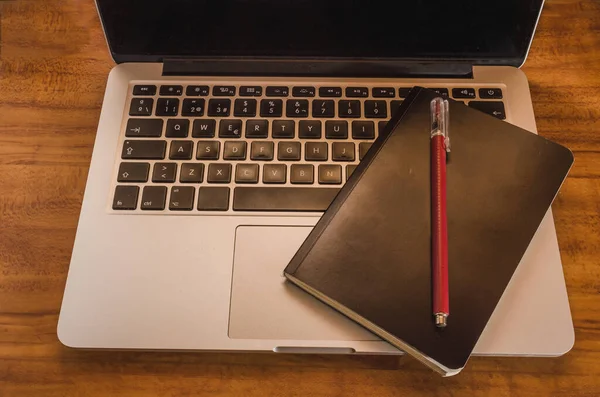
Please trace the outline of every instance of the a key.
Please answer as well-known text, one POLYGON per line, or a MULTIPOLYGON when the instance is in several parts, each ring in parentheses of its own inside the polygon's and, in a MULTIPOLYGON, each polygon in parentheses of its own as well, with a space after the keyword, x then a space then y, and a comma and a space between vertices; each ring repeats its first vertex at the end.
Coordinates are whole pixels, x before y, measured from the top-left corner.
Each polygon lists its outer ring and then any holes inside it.
POLYGON ((166 201, 167 193, 167 187, 163 186, 145 186, 143 190, 140 208, 143 210, 164 210, 166 201))
POLYGON ((296 86, 298 87, 293 87, 292 94, 295 97, 314 97, 315 95, 315 87, 309 86, 296 86))
POLYGON ((231 164, 213 163, 208 166, 207 182, 212 183, 229 183, 231 180, 231 171, 232 167, 231 164))
POLYGON ((378 87, 372 89, 372 93, 373 97, 379 98, 380 97, 388 97, 392 98, 395 97, 395 92, 396 94, 395 88, 389 87, 378 87))
POLYGON ((321 129, 322 129, 322 125, 321 121, 317 120, 303 120, 299 122, 299 138, 308 139, 320 139, 322 134, 321 129))
POLYGON ((183 100, 182 111, 182 116, 193 117, 201 117, 204 113, 205 103, 205 99, 202 98, 194 99, 187 98, 183 100))
POLYGON ((348 123, 345 121, 326 121, 325 126, 325 134, 327 139, 344 139, 348 138, 348 123))
POLYGON ((192 132, 192 137, 197 138, 211 138, 215 136, 216 121, 212 119, 199 119, 194 121, 192 132))
POLYGON ((189 120, 185 119, 168 119, 165 134, 166 137, 173 137, 184 138, 188 136, 189 130, 189 120))
POLYGON ((365 118, 387 118, 387 104, 385 100, 366 100, 365 103, 365 118))
POLYGON ((265 93, 267 97, 287 97, 289 94, 289 88, 285 86, 268 86, 266 89, 265 93))
POLYGON ((183 87, 180 85, 162 85, 160 88, 160 95, 163 96, 181 96, 183 92, 183 87))
POLYGON ((360 117, 361 113, 361 106, 360 101, 356 100, 340 100, 338 104, 339 109, 338 113, 340 118, 356 118, 360 117))
POLYGON ((214 86, 213 89, 213 96, 235 96, 236 91, 236 87, 234 86, 214 86))
POLYGON ((260 117, 281 117, 282 113, 282 109, 283 103, 281 99, 263 99, 261 102, 260 117))
POLYGON ((503 98, 503 94, 501 89, 499 88, 480 88, 479 91, 479 97, 482 99, 501 99, 503 98))
POLYGON ((268 120, 246 120, 246 138, 267 138, 268 134, 268 120))
POLYGON ((136 209, 139 190, 139 186, 117 186, 115 190, 115 195, 114 195, 112 208, 115 210, 132 210, 136 209))
POLYGON ((125 132, 125 137, 159 137, 162 135, 163 121, 162 119, 137 119, 133 118, 128 120, 125 132))
POLYGON ((150 163, 132 162, 122 162, 119 167, 117 178, 117 182, 146 182, 148 178, 150 163))
POLYGON ((182 183, 201 183, 203 180, 204 168, 204 164, 200 163, 183 163, 181 166, 179 181, 182 183))
POLYGON ((326 210, 339 192, 339 188, 334 188, 324 187, 320 188, 308 187, 285 187, 281 186, 275 187, 242 186, 234 188, 233 210, 238 211, 289 211, 322 212, 326 210))
POLYGON ((284 184, 287 179, 287 166, 284 164, 266 164, 263 168, 263 183, 268 184, 284 184))
POLYGON ((224 145, 223 159, 228 160, 246 160, 247 141, 227 141, 224 145))
POLYGON ((272 128, 272 138, 295 138, 295 122, 292 120, 274 120, 272 128))
POLYGON ((390 104, 390 111, 391 115, 395 115, 394 114, 399 108, 403 102, 403 100, 392 100, 390 104))
POLYGON ((156 94, 157 87, 154 85, 135 85, 133 88, 133 95, 140 96, 152 96, 156 94))
POLYGON ((328 158, 328 146, 326 142, 307 142, 305 145, 305 160, 310 161, 326 161, 328 158))
POLYGON ((254 141, 251 145, 251 152, 250 159, 256 161, 260 160, 267 161, 273 160, 274 156, 274 143, 270 141, 254 141))
POLYGON ((374 123, 371 121, 353 121, 352 124, 352 139, 375 139, 374 123))
POLYGON ((237 164, 236 169, 235 183, 258 183, 259 173, 259 168, 258 164, 237 164))
POLYGON ((219 130, 219 138, 240 138, 242 133, 242 121, 235 119, 225 119, 220 121, 219 130))
POLYGON ((201 160, 215 160, 219 158, 220 146, 220 141, 198 141, 196 155, 196 159, 201 160))
POLYGON ((324 97, 341 97, 342 95, 342 91, 341 87, 323 87, 319 88, 319 96, 324 97))
POLYGON ((166 147, 166 141, 158 140, 128 140, 124 142, 121 158, 124 159, 162 159, 165 157, 166 147))
POLYGON ((230 189, 227 187, 200 187, 198 193, 198 202, 197 209, 200 211, 227 211, 229 207, 229 199, 230 189))
POLYGON ((191 85, 186 88, 186 96, 207 96, 209 93, 209 87, 206 85, 191 85))
POLYGON ((292 164, 291 169, 290 182, 293 184, 314 184, 314 166, 310 164, 292 164))
POLYGON ((210 99, 209 102, 207 114, 212 117, 226 117, 230 115, 231 99, 210 99))
POLYGON ((351 142, 334 142, 332 145, 332 159, 335 161, 355 161, 355 144, 351 142))
POLYGON ((252 117, 256 116, 256 111, 257 103, 255 99, 237 99, 234 104, 234 116, 239 117, 252 117))
POLYGON ((347 97, 368 97, 368 89, 365 87, 347 87, 345 91, 347 97))
POLYGON ((357 166, 358 165, 347 165, 346 168, 346 180, 348 180, 355 170, 357 166))
POLYGON ((133 98, 130 106, 129 115, 134 116, 149 116, 152 114, 152 110, 154 102, 153 98, 133 98))
POLYGON ((157 101, 156 112, 155 110, 156 115, 161 116, 175 116, 178 114, 179 104, 179 98, 159 98, 157 101))
POLYGON ((193 209, 194 204, 195 188, 191 186, 175 186, 171 188, 171 194, 169 200, 169 209, 175 211, 185 210, 188 211, 193 209))
POLYGON ((452 91, 452 96, 455 98, 474 98, 476 97, 475 93, 475 89, 471 88, 453 88, 452 91))
POLYGON ((365 156, 372 145, 372 143, 366 142, 361 142, 359 145, 359 160, 361 160, 362 161, 365 156))
POLYGON ((447 88, 429 88, 432 90, 437 93, 437 94, 443 96, 441 97, 448 98, 449 96, 449 92, 447 88))
POLYGON ((300 142, 279 142, 278 147, 278 160, 283 161, 296 161, 300 160, 300 155, 301 147, 300 142))
POLYGON ((175 182, 176 178, 177 170, 177 163, 155 163, 153 169, 152 182, 157 183, 170 183, 175 182))
POLYGON ((194 145, 193 141, 172 141, 171 143, 169 157, 171 159, 184 160, 188 160, 192 158, 193 146, 194 145))
POLYGON ((473 108, 481 111, 502 120, 506 118, 504 103, 500 101, 470 101, 469 106, 473 108))
POLYGON ((330 118, 335 116, 335 104, 333 100, 314 100, 312 105, 312 116, 316 118, 330 118))
POLYGON ((319 165, 318 172, 318 178, 319 184, 342 184, 342 167, 339 165, 319 165))
POLYGON ((406 98, 411 90, 413 88, 411 87, 403 87, 398 89, 400 99, 401 98, 406 98))
POLYGON ((287 100, 286 105, 286 117, 308 117, 308 111, 309 105, 308 100, 287 100))
POLYGON ((242 96, 261 96, 262 94, 262 87, 260 86, 241 86, 240 89, 239 95, 242 96))

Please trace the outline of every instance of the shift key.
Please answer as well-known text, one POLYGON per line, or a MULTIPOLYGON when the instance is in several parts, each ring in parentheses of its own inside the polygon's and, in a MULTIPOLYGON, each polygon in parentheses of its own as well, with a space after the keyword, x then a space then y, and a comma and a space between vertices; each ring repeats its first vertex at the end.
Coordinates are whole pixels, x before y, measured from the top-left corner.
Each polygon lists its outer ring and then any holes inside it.
POLYGON ((124 143, 122 153, 122 159, 164 159, 166 150, 166 141, 150 140, 126 140, 124 143))

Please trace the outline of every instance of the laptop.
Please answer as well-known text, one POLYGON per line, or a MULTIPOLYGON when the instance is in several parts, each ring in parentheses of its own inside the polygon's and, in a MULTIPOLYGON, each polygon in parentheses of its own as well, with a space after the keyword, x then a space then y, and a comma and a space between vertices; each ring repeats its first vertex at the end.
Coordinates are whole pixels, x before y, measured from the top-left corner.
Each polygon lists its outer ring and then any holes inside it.
MULTIPOLYGON (((290 0, 152 1, 96 0, 109 50, 116 64, 109 74, 58 325, 59 340, 73 348, 356 354, 402 354, 398 350, 285 281, 282 271, 412 86, 432 87, 441 95, 536 133, 536 127, 527 79, 519 68, 525 61, 543 5, 541 0, 430 2, 394 2, 290 0)), ((559 356, 573 346, 574 333, 552 213, 548 212, 475 349, 475 355, 532 356, 559 356)))

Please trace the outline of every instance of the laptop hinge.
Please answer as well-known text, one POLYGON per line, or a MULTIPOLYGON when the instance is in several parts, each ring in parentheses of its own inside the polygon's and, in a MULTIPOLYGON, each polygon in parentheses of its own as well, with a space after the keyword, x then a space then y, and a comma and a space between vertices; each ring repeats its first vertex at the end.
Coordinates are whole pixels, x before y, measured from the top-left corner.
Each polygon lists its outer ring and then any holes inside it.
POLYGON ((404 78, 408 77, 431 78, 472 78, 473 72, 471 64, 465 63, 416 62, 381 60, 340 60, 256 59, 165 59, 163 63, 163 76, 244 76, 297 77, 337 77, 404 78))

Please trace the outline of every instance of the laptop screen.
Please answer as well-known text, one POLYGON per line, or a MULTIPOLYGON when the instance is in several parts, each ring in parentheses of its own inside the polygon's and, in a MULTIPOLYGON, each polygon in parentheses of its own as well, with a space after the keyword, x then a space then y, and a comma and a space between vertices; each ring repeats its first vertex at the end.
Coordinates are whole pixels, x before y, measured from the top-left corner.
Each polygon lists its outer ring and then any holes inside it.
POLYGON ((167 57, 264 57, 381 59, 464 60, 477 64, 510 64, 518 66, 524 61, 542 5, 543 0, 497 0, 493 1, 471 0, 391 1, 359 0, 102 0, 96 0, 111 50, 117 58, 125 56, 128 60, 157 61, 167 57))

